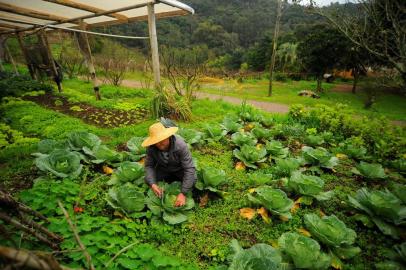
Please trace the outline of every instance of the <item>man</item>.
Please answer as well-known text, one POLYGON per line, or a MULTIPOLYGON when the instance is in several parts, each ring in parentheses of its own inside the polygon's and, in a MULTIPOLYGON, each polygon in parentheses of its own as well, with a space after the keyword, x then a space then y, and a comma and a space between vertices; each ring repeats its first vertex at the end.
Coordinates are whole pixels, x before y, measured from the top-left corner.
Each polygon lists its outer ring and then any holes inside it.
POLYGON ((195 166, 193 162, 191 154, 185 141, 181 137, 173 135, 178 131, 178 127, 172 127, 166 128, 160 123, 156 123, 149 127, 149 136, 142 144, 143 147, 147 147, 147 153, 145 163, 145 168, 146 174, 145 179, 146 183, 150 186, 153 191, 158 197, 162 196, 164 191, 157 184, 158 181, 162 181, 164 180, 169 182, 178 181, 182 181, 182 185, 181 192, 179 193, 175 202, 175 207, 185 206, 186 202, 186 193, 191 191, 197 179, 196 174, 195 166))

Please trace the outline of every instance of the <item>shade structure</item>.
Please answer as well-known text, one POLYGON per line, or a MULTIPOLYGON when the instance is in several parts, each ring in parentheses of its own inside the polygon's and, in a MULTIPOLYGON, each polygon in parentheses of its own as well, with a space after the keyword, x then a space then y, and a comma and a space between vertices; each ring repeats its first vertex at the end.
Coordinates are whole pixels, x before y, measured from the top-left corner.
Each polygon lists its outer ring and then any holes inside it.
POLYGON ((70 28, 78 28, 82 20, 87 29, 95 27, 120 24, 132 22, 148 20, 148 5, 154 4, 155 18, 162 18, 193 14, 194 10, 190 7, 178 1, 172 0, 72 0, 0 0, 0 34, 29 31, 45 25, 51 25, 70 28))

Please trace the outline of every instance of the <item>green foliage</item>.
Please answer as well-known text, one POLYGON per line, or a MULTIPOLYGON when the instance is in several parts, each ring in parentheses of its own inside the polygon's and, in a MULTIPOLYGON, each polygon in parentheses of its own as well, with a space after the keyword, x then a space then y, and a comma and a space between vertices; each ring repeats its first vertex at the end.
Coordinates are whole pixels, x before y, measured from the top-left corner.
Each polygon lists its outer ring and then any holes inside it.
POLYGON ((280 253, 275 249, 273 247, 266 244, 257 244, 253 246, 248 249, 243 249, 234 238, 230 245, 233 250, 232 260, 230 265, 229 270, 244 270, 248 269, 257 270, 261 270, 265 269, 272 270, 282 270, 282 259, 280 253))
POLYGON ((256 164, 265 162, 266 160, 266 155, 267 153, 265 148, 264 147, 258 148, 254 146, 247 145, 243 145, 240 149, 234 149, 233 151, 233 155, 238 159, 242 161, 245 165, 246 166, 254 169, 258 168, 256 164))
POLYGON ((364 158, 367 153, 367 149, 364 147, 362 142, 358 139, 353 137, 354 138, 350 138, 339 144, 338 152, 343 153, 346 155, 350 158, 356 159, 359 160, 364 158))
POLYGON ((128 148, 130 152, 129 154, 132 160, 137 161, 138 161, 144 157, 146 156, 146 148, 145 148, 141 146, 142 142, 146 139, 143 137, 132 137, 127 143, 127 148, 128 148))
POLYGON ((177 134, 181 136, 186 142, 189 145, 194 145, 198 144, 202 142, 203 134, 204 133, 191 129, 189 129, 181 128, 178 132, 177 134))
POLYGON ((110 149, 110 148, 104 145, 96 145, 91 151, 88 147, 83 147, 84 152, 92 158, 90 162, 97 164, 106 163, 110 164, 119 163, 123 158, 122 154, 110 149))
POLYGON ((14 75, 6 76, 6 78, 3 77, 0 81, 0 89, 2 89, 0 96, 0 99, 4 97, 11 96, 17 97, 29 92, 38 91, 42 90, 47 92, 51 92, 54 88, 50 85, 36 80, 32 80, 29 76, 25 75, 20 75, 18 76, 14 75))
POLYGON ((272 141, 268 141, 265 146, 265 148, 270 157, 274 159, 279 158, 285 158, 289 154, 289 150, 288 148, 283 146, 283 145, 280 141, 274 140, 272 141))
POLYGON ((247 180, 250 185, 255 186, 260 186, 269 184, 273 181, 272 176, 271 174, 267 174, 259 172, 254 172, 247 175, 247 180))
POLYGON ((143 183, 144 173, 144 167, 138 163, 134 162, 125 161, 120 164, 120 165, 117 170, 114 171, 111 178, 108 183, 110 185, 114 185, 123 184, 129 182, 137 184, 135 185, 140 185, 143 183))
POLYGON ((333 191, 323 192, 324 185, 324 181, 320 177, 302 174, 300 171, 294 171, 288 181, 288 187, 292 189, 297 193, 303 195, 313 197, 321 201, 325 200, 329 200, 333 195, 333 191))
POLYGON ((221 126, 217 124, 212 125, 208 124, 206 124, 203 129, 203 136, 204 140, 209 141, 207 142, 217 141, 215 142, 219 141, 223 139, 227 132, 224 130, 223 130, 221 126))
POLYGON ((302 156, 305 164, 309 164, 314 166, 318 166, 324 168, 333 169, 338 163, 338 159, 335 157, 324 148, 320 147, 315 148, 304 146, 302 149, 302 156))
POLYGON ((135 212, 140 212, 144 209, 146 202, 143 190, 141 190, 132 184, 127 182, 126 184, 120 185, 115 186, 109 189, 108 194, 106 199, 110 206, 111 206, 115 209, 123 210, 126 214, 131 214, 135 212))
POLYGON ((257 139, 250 133, 241 132, 237 132, 233 134, 232 133, 231 139, 232 143, 237 146, 239 147, 243 147, 245 145, 255 146, 257 142, 257 139))
POLYGON ((265 141, 271 138, 272 136, 272 132, 269 130, 265 128, 259 127, 261 126, 257 126, 251 130, 252 133, 258 140, 265 141))
POLYGON ((376 269, 379 270, 400 270, 405 268, 406 266, 406 242, 401 243, 403 244, 395 245, 392 250, 389 254, 389 261, 386 261, 375 264, 376 269))
POLYGON ((360 175, 368 179, 383 179, 387 177, 381 164, 372 164, 361 161, 357 166, 357 167, 352 170, 353 173, 360 175))
POLYGON ((174 182, 170 184, 164 183, 161 188, 165 189, 162 198, 157 197, 153 191, 149 189, 146 201, 148 207, 152 214, 158 218, 162 218, 166 222, 172 225, 182 223, 188 220, 188 214, 195 205, 193 198, 189 195, 187 196, 185 205, 180 207, 175 207, 175 204, 177 196, 180 192, 180 182, 174 182))
POLYGON ((77 151, 84 150, 85 147, 89 149, 92 149, 99 146, 101 144, 101 140, 95 135, 94 134, 83 131, 78 131, 80 132, 73 132, 69 134, 68 138, 68 142, 71 149, 77 151))
POLYGON ((227 132, 228 133, 234 133, 239 131, 244 127, 237 121, 239 120, 237 116, 233 115, 228 115, 223 119, 222 126, 227 132))
POLYGON ((370 191, 365 188, 357 190, 355 197, 349 196, 348 197, 349 204, 353 207, 367 214, 369 217, 382 232, 383 233, 397 239, 400 234, 400 229, 393 225, 402 225, 406 224, 406 206, 403 201, 388 190, 381 191, 379 190, 374 190, 370 191))
POLYGON ((208 190, 212 192, 216 192, 216 193, 220 192, 218 188, 227 182, 227 179, 226 174, 224 170, 212 167, 204 167, 198 171, 198 179, 196 184, 195 187, 200 190, 208 190))
POLYGON ((321 252, 318 242, 308 237, 301 235, 297 233, 285 233, 278 239, 278 245, 283 253, 286 254, 290 261, 292 261, 295 267, 299 269, 328 269, 330 265, 331 261, 330 256, 321 252))
POLYGON ((293 205, 293 201, 288 198, 285 192, 279 189, 275 189, 269 186, 262 186, 255 188, 254 193, 248 195, 248 199, 253 203, 257 205, 263 206, 270 211, 270 212, 283 218, 290 219, 292 216, 290 210, 293 205))
POLYGON ((80 164, 81 158, 80 154, 76 152, 72 152, 67 150, 58 149, 53 151, 48 155, 47 154, 41 155, 35 159, 35 165, 41 170, 45 172, 49 172, 60 178, 69 178, 73 179, 77 178, 80 174, 82 170, 83 165, 80 164))
POLYGON ((275 162, 275 166, 273 168, 275 174, 280 177, 290 177, 290 176, 295 170, 299 169, 300 165, 300 161, 295 158, 287 158, 285 159, 277 158, 275 162))
POLYGON ((38 153, 45 154, 50 154, 53 150, 60 149, 68 150, 69 147, 66 142, 62 141, 58 141, 50 139, 40 140, 37 145, 38 153))

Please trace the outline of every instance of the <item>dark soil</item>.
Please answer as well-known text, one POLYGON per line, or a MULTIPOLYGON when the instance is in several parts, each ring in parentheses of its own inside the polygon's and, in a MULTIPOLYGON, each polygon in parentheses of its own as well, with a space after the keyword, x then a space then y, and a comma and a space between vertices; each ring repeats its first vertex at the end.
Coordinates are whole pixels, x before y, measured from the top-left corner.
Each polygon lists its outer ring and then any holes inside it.
POLYGON ((122 110, 118 110, 98 108, 85 103, 73 103, 68 101, 66 97, 53 95, 52 93, 46 93, 48 94, 37 96, 27 96, 23 98, 26 100, 32 101, 44 107, 69 115, 80 119, 86 123, 89 124, 104 128, 111 128, 135 124, 143 121, 146 119, 147 111, 146 109, 139 109, 126 111, 122 110))

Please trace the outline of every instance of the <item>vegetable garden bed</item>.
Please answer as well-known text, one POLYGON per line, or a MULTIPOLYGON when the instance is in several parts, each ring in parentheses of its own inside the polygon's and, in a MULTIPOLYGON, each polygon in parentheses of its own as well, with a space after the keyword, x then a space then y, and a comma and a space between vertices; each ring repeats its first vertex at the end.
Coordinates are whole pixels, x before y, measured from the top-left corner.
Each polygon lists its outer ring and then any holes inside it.
POLYGON ((98 108, 85 103, 71 102, 65 97, 60 95, 55 95, 51 93, 47 93, 42 95, 26 96, 23 98, 26 100, 32 101, 40 105, 53 110, 81 119, 86 123, 105 128, 111 128, 131 125, 142 122, 146 119, 148 112, 145 108, 141 107, 139 109, 127 110, 118 110, 98 108))

